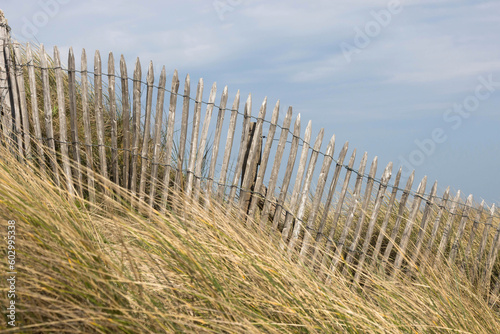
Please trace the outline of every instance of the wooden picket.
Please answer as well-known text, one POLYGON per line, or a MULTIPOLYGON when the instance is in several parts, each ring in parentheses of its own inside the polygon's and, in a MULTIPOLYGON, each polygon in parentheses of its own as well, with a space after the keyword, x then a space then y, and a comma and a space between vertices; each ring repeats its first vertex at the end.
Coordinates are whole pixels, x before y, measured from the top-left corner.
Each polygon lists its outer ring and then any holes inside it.
POLYGON ((178 150, 177 161, 177 166, 175 182, 175 191, 179 191, 182 187, 181 183, 183 166, 187 136, 188 125, 189 113, 189 105, 190 101, 189 97, 190 93, 190 78, 188 74, 185 80, 184 89, 184 93, 182 114, 181 131, 178 150))
POLYGON ((76 173, 77 191, 80 197, 83 197, 83 178, 81 169, 80 144, 78 134, 78 119, 77 112, 76 69, 75 59, 73 49, 70 47, 68 57, 68 88, 69 100, 70 122, 72 157, 75 162, 74 167, 76 173))
POLYGON ((70 165, 69 154, 69 147, 67 137, 66 111, 65 106, 65 100, 61 65, 60 56, 57 47, 54 47, 54 59, 56 83, 58 112, 59 116, 59 132, 60 148, 62 160, 63 168, 66 180, 66 186, 69 193, 73 195, 73 182, 71 169, 70 165))
POLYGON ((187 198, 191 196, 194 180, 194 176, 196 159, 198 139, 200 123, 202 92, 203 94, 203 81, 201 78, 198 83, 194 110, 193 125, 192 132, 191 145, 189 157, 189 163, 187 171, 187 179, 186 192, 187 198))
POLYGON ((43 143, 42 132, 40 122, 40 117, 38 109, 38 102, 36 80, 35 71, 34 60, 30 44, 27 44, 26 51, 26 56, 28 71, 28 77, 30 94, 31 106, 31 113, 37 150, 39 167, 42 174, 44 177, 46 175, 46 171, 45 156, 43 148, 43 143))
POLYGON ((132 151, 131 158, 132 160, 130 174, 130 188, 133 199, 136 194, 137 180, 137 173, 138 153, 140 137, 140 127, 141 105, 141 82, 142 72, 140 63, 139 58, 137 58, 134 71, 133 78, 133 105, 132 128, 132 151))
MULTIPOLYGON (((175 122, 176 107, 177 99, 177 95, 179 87, 179 83, 178 74, 175 70, 172 80, 169 109, 166 138, 165 153, 164 161, 165 169, 163 181, 162 204, 162 211, 166 208, 168 197, 168 190, 170 182, 170 174, 172 162, 173 137, 175 122)), ((153 201, 154 189, 153 185, 151 192, 151 201, 153 201)), ((163 69, 161 74, 165 73, 165 69, 163 69)))
POLYGON ((9 139, 10 134, 12 129, 11 122, 11 116, 10 118, 12 108, 10 96, 11 92, 8 88, 7 69, 7 65, 5 61, 4 48, 5 50, 6 29, 2 26, 0 26, 0 67, 0 85, 1 93, 0 97, 2 98, 1 102, 2 112, 2 128, 3 140, 6 141, 8 146, 11 147, 11 143, 9 139))
POLYGON ((217 197, 221 200, 224 196, 225 190, 225 185, 227 181, 227 174, 229 166, 229 162, 231 154, 233 144, 237 118, 240 100, 240 94, 239 90, 238 90, 231 109, 231 114, 227 136, 226 141, 223 159, 219 180, 218 193, 217 197))
POLYGON ((23 135, 19 134, 19 138, 23 138, 24 150, 25 155, 28 159, 32 159, 31 146, 31 142, 29 130, 30 126, 27 106, 26 87, 24 80, 23 70, 21 66, 20 62, 22 58, 18 42, 14 42, 14 62, 13 66, 15 71, 15 82, 17 82, 20 112, 21 112, 22 125, 22 129, 23 135))
POLYGON ((4 44, 5 65, 10 69, 7 74, 7 81, 14 83, 10 87, 10 96, 13 102, 11 106, 13 111, 14 121, 14 137, 17 144, 17 152, 20 158, 24 157, 23 141, 21 121, 21 117, 19 99, 18 86, 16 83, 17 81, 15 75, 15 65, 12 54, 11 43, 4 44))
POLYGON ((204 156, 207 143, 209 127, 213 112, 216 95, 217 88, 215 82, 212 86, 210 93, 205 116, 201 132, 200 141, 196 154, 196 160, 194 172, 194 175, 199 176, 194 179, 194 191, 193 196, 196 202, 199 197, 199 193, 201 189, 201 178, 200 180, 202 169, 204 156))
POLYGON ((154 80, 153 65, 150 61, 146 79, 147 80, 146 99, 146 109, 145 114, 144 129, 142 132, 143 136, 141 154, 141 168, 139 180, 139 197, 140 201, 144 201, 145 196, 146 178, 146 173, 149 163, 148 155, 149 149, 149 138, 150 134, 152 105, 153 95, 153 86, 154 80))
POLYGON ((121 87, 122 95, 122 119, 123 153, 123 178, 122 185, 125 189, 129 189, 130 161, 130 107, 129 94, 128 77, 126 63, 123 55, 121 55, 120 62, 121 87))
POLYGON ((87 175, 87 179, 89 195, 89 199, 93 204, 96 199, 95 185, 94 170, 94 161, 93 156, 90 113, 88 100, 89 88, 88 81, 87 62, 87 58, 85 49, 83 49, 81 57, 81 89, 82 109, 84 130, 85 142, 86 159, 87 175))
POLYGON ((109 112, 111 127, 111 162, 112 168, 111 173, 113 182, 119 185, 118 157, 117 144, 117 134, 118 130, 117 119, 117 107, 116 103, 115 82, 115 66, 114 57, 112 52, 110 52, 108 58, 108 86, 109 108, 109 112))
POLYGON ((206 191, 206 203, 208 204, 211 199, 211 195, 215 174, 217 160, 219 149, 223 123, 224 122, 225 110, 228 98, 228 88, 229 87, 225 86, 222 93, 220 103, 217 119, 217 123, 215 132, 214 145, 213 143, 212 153, 209 170, 207 186, 206 191))
POLYGON ((45 121, 46 139, 48 144, 50 164, 52 168, 53 176, 55 184, 58 186, 60 185, 59 180, 59 171, 57 163, 54 134, 52 115, 53 112, 52 107, 50 95, 50 87, 48 69, 49 71, 47 58, 43 44, 40 44, 40 62, 42 78, 42 83, 44 106, 44 115, 45 121))

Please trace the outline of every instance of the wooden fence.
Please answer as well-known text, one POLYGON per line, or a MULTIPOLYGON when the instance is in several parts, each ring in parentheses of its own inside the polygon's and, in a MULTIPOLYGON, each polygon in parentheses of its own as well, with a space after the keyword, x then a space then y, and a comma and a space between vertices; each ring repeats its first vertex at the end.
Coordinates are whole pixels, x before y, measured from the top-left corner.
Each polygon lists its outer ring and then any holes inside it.
POLYGON ((485 297, 493 304, 497 302, 500 285, 500 265, 497 257, 500 246, 500 218, 494 206, 474 203, 472 194, 463 202, 460 192, 437 194, 437 182, 429 186, 425 176, 413 192, 414 174, 402 181, 402 169, 394 170, 391 162, 378 174, 377 157, 369 164, 367 153, 355 164, 358 153, 355 149, 349 154, 346 142, 337 153, 335 136, 331 137, 324 152, 320 150, 325 134, 323 128, 313 137, 311 121, 305 125, 298 114, 294 120, 291 106, 285 113, 283 121, 279 122, 281 107, 278 100, 268 118, 267 98, 261 104, 257 116, 252 115, 252 99, 249 95, 241 111, 239 91, 235 95, 232 106, 228 107, 229 91, 225 86, 216 106, 216 83, 211 88, 207 102, 203 101, 204 83, 200 78, 193 93, 189 74, 180 93, 179 73, 174 72, 169 87, 164 66, 156 84, 153 63, 148 66, 145 82, 139 58, 135 63, 133 77, 129 78, 127 65, 122 55, 118 64, 111 52, 108 58, 107 74, 103 72, 100 52, 95 52, 92 71, 88 69, 86 53, 83 49, 78 70, 73 49, 69 50, 67 68, 63 68, 59 51, 55 47, 51 60, 42 46, 37 50, 11 41, 6 20, 0 17, 0 86, 1 110, 0 121, 2 142, 20 159, 35 167, 40 174, 71 193, 94 202, 111 195, 109 188, 96 189, 96 177, 101 176, 130 191, 132 205, 141 201, 158 210, 176 209, 174 194, 180 192, 208 207, 211 201, 225 202, 228 210, 239 210, 248 227, 256 225, 266 233, 277 236, 281 247, 292 259, 312 267, 325 280, 332 280, 336 272, 351 276, 354 283, 363 283, 363 272, 376 270, 391 276, 413 273, 424 262, 436 266, 443 262, 458 266, 485 297))

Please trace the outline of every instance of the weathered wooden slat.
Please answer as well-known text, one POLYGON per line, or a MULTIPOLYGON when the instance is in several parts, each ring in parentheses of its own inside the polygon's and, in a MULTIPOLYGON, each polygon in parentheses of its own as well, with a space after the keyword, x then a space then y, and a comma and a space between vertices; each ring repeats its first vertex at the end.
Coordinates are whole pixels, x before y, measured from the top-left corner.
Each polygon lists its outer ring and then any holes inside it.
POLYGON ((435 217, 433 226, 430 237, 423 256, 421 261, 426 261, 426 263, 430 263, 430 256, 437 234, 440 224, 441 219, 445 209, 449 196, 450 186, 445 191, 442 197, 436 217, 435 217))
POLYGON ((220 141, 222 130, 223 123, 225 114, 228 97, 228 88, 229 87, 225 86, 222 93, 219 108, 217 119, 214 141, 212 148, 212 157, 211 157, 209 169, 207 181, 206 193, 205 197, 207 205, 208 205, 211 199, 211 194, 213 190, 213 186, 216 166, 219 150, 220 141))
MULTIPOLYGON (((95 94, 94 101, 94 106, 96 121, 96 128, 99 157, 100 167, 100 174, 106 179, 108 179, 107 160, 105 142, 104 115, 103 99, 102 90, 102 67, 101 58, 99 50, 96 50, 94 58, 94 90, 95 94)), ((105 191, 107 191, 107 187, 105 187, 105 191)))
POLYGON ((38 107, 37 87, 36 82, 35 67, 34 60, 31 47, 29 42, 26 47, 26 51, 28 70, 28 74, 30 91, 31 109, 31 113, 35 135, 35 140, 37 149, 39 166, 41 171, 42 176, 46 176, 46 168, 45 155, 43 147, 42 128, 41 130, 40 117, 38 107))
POLYGON ((94 203, 96 198, 95 193, 95 188, 94 167, 92 147, 91 125, 90 118, 88 102, 88 90, 89 86, 88 82, 87 59, 86 52, 83 48, 81 58, 81 87, 82 109, 84 130, 85 146, 86 155, 87 177, 87 182, 90 202, 94 203))
POLYGON ((415 171, 412 171, 408 179, 404 190, 399 202, 399 206, 396 221, 394 225, 386 248, 383 257, 382 267, 385 269, 386 265, 387 266, 392 249, 394 247, 399 230, 400 225, 403 218, 404 212, 406 208, 406 203, 408 199, 414 180, 415 171))
MULTIPOLYGON (((312 262, 315 264, 321 260, 321 267, 325 267, 327 259, 327 254, 329 254, 333 245, 333 241, 338 223, 342 210, 343 203, 347 193, 350 179, 352 173, 357 150, 355 148, 351 155, 347 168, 342 188, 336 207, 331 228, 325 246, 325 250, 323 255, 321 247, 317 247, 314 254, 312 262)), ((326 221, 328 212, 326 210, 324 214, 323 213, 322 224, 326 221)), ((316 240, 318 244, 321 236, 318 232, 316 240)), ((340 158, 338 162, 341 166, 340 158)))
POLYGON ((229 126, 226 141, 224 154, 221 169, 219 180, 218 190, 217 197, 221 200, 224 196, 226 187, 227 177, 227 173, 229 166, 229 162, 231 154, 234 138, 235 129, 239 106, 240 100, 240 93, 238 89, 232 106, 229 126))
POLYGON ((141 83, 142 71, 140 61, 137 57, 133 77, 133 107, 132 130, 132 151, 130 177, 130 187, 132 198, 136 196, 137 182, 137 172, 138 154, 140 138, 140 128, 141 106, 141 83))
POLYGON ((66 185, 68 192, 72 195, 74 194, 74 190, 72 174, 69 157, 69 148, 67 136, 67 127, 66 116, 65 99, 61 63, 58 48, 54 45, 54 58, 55 70, 56 86, 58 110, 59 118, 60 142, 61 158, 63 166, 63 170, 66 178, 66 185))
POLYGON ((353 240, 347 251, 346 263, 343 269, 343 275, 347 275, 353 265, 355 257, 355 253, 357 252, 357 247, 361 237, 361 231, 366 218, 368 207, 369 202, 370 204, 374 180, 378 164, 378 157, 376 156, 372 162, 370 169, 366 186, 364 198, 363 203, 361 209, 361 213, 355 228, 353 240))
POLYGON ((275 134, 279 115, 280 101, 278 100, 274 108, 268 132, 267 134, 266 143, 262 154, 260 167, 257 176, 254 189, 255 193, 251 198, 250 205, 248 211, 248 218, 254 217, 256 208, 259 201, 265 198, 266 194, 262 194, 262 188, 264 181, 264 176, 266 171, 270 153, 274 139, 275 134), (262 196, 256 195, 260 194, 262 196))
POLYGON ((448 258, 449 263, 454 263, 457 254, 461 239, 463 236, 465 227, 467 222, 469 218, 469 212, 472 205, 473 199, 473 198, 472 194, 468 196, 462 215, 455 238, 452 244, 448 258))
POLYGON ((47 145, 49 149, 49 156, 51 168, 52 168, 54 181, 57 186, 60 186, 59 172, 56 155, 54 135, 52 113, 53 113, 51 101, 50 96, 50 85, 48 71, 48 63, 46 53, 42 43, 40 46, 40 61, 42 77, 42 81, 44 104, 44 109, 45 125, 47 145))
MULTIPOLYGON (((294 217, 292 216, 296 214, 296 212, 302 185, 302 180, 306 169, 306 165, 308 153, 310 146, 310 142, 312 131, 312 121, 309 121, 307 125, 305 130, 303 143, 298 165, 297 173, 289 205, 289 212, 287 212, 284 224, 282 231, 282 240, 284 244, 286 244, 293 226, 292 225, 294 217)), ((278 226, 276 220, 279 220, 281 217, 281 211, 278 215, 278 210, 280 210, 281 206, 277 206, 277 210, 275 214, 274 219, 273 226, 278 226)), ((283 193, 283 204, 285 199, 286 193, 283 193)), ((282 196, 280 193, 280 199, 282 196)))
POLYGON ((130 109, 129 90, 127 68, 125 60, 123 55, 121 55, 120 62, 120 68, 122 100, 121 102, 122 108, 122 134, 123 138, 122 142, 123 148, 123 170, 122 185, 125 189, 129 189, 130 165, 130 109))
MULTIPOLYGON (((244 157, 249 137, 251 110, 252 104, 251 95, 250 93, 245 104, 244 111, 243 125, 242 134, 240 141, 239 153, 237 159, 236 168, 234 172, 233 179, 228 199, 229 203, 233 202, 235 198, 237 188, 240 178, 242 171, 244 161, 244 157)), ((232 210, 230 205, 228 210, 232 210)))
MULTIPOLYGON (((263 231, 269 220, 269 209, 271 205, 271 201, 273 201, 275 188, 277 183, 279 170, 284 152, 287 139, 290 128, 292 117, 292 108, 289 107, 282 126, 275 157, 271 171, 270 179, 268 185, 267 191, 263 207, 261 213, 261 217, 260 226, 263 231)), ((293 155, 294 162, 298 145, 298 138, 295 139, 294 153, 292 152, 293 146, 293 140, 292 143, 292 148, 290 154, 290 159, 293 155)), ((294 130, 298 128, 298 135, 300 135, 300 115, 298 115, 294 130)), ((286 187, 288 187, 290 177, 288 177, 286 187)))
MULTIPOLYGON (((339 264, 342 259, 342 255, 345 243, 359 205, 361 198, 361 189, 363 181, 363 178, 366 167, 368 155, 366 151, 362 157, 358 171, 353 193, 351 205, 347 213, 347 218, 343 229, 340 237, 336 245, 335 253, 333 256, 332 261, 330 265, 329 272, 326 279, 327 283, 331 281, 331 274, 336 271, 339 264)), ((323 270, 326 268, 327 254, 323 258, 322 265, 320 268, 320 276, 322 276, 323 270)))
MULTIPOLYGON (((477 254, 473 272, 475 277, 479 274, 480 266, 481 265, 484 253, 488 239, 490 229, 492 226, 492 216, 491 214, 483 225, 483 231, 480 245, 477 254)), ((484 206, 482 206, 481 209, 481 215, 484 210, 484 206)), ((479 219, 475 219, 479 221, 481 220, 479 219)), ((494 211, 494 206, 493 209, 494 211)))
POLYGON ((308 168, 306 174, 304 181, 304 186, 301 193, 300 199, 294 226, 290 240, 288 244, 288 256, 290 257, 295 250, 296 247, 298 246, 300 233, 303 227, 303 218, 305 213, 306 205, 312 181, 312 178, 316 164, 318 156, 319 150, 321 146, 324 135, 324 128, 321 128, 315 141, 311 155, 308 168))
POLYGON ((149 144, 151 129, 150 130, 151 124, 152 103, 153 95, 154 73, 153 65, 152 61, 149 64, 146 80, 147 84, 146 93, 146 105, 144 125, 142 146, 141 153, 141 166, 139 186, 139 199, 141 202, 144 201, 145 195, 145 191, 147 175, 146 174, 149 164, 148 154, 150 145, 149 144))
POLYGON ((250 150, 248 156, 246 167, 246 172, 243 176, 242 188, 240 192, 239 201, 240 207, 243 212, 247 211, 251 194, 251 187, 254 180, 255 172, 252 168, 254 165, 254 163, 260 154, 262 135, 262 129, 263 121, 265 117, 267 106, 267 96, 263 102, 260 109, 257 120, 254 130, 254 134, 250 146, 250 150))
MULTIPOLYGON (((316 245, 320 240, 323 235, 330 208, 335 192, 336 186, 338 182, 341 170, 342 170, 344 160, 347 153, 348 147, 348 142, 346 142, 343 147, 339 155, 338 161, 337 161, 334 173, 329 189, 326 201, 324 204, 324 208, 319 227, 315 237, 313 247, 316 247, 316 245)), ((320 254, 317 254, 317 249, 314 249, 312 263, 315 263, 316 257, 320 254)))
POLYGON ((177 163, 177 167, 175 181, 175 189, 177 193, 182 187, 183 190, 183 166, 185 155, 185 150, 186 146, 189 115, 190 93, 190 79, 189 74, 186 77, 184 86, 183 107, 182 112, 181 129, 178 152, 177 163))
POLYGON ((165 92, 166 80, 166 71, 164 65, 160 74, 159 83, 157 91, 157 96, 156 109, 154 129, 153 138, 153 147, 151 169, 150 186, 149 201, 149 205, 153 208, 154 202, 157 182, 159 159, 161 140, 161 135, 163 120, 163 112, 165 92))
POLYGON ((459 189, 456 196, 452 201, 451 208, 450 208, 447 222, 443 232, 443 235, 438 248, 435 259, 434 265, 435 269, 441 261, 441 259, 444 255, 445 248, 448 243, 451 233, 452 226, 455 216, 455 212, 457 208, 460 198, 461 193, 459 189))
MULTIPOLYGON (((500 248, 500 223, 497 228, 496 233, 492 242, 490 250, 487 257, 485 265, 485 269, 483 273, 480 285, 481 288, 486 291, 486 295, 489 293, 489 289, 493 268, 497 258, 500 248)), ((493 218, 495 211, 495 205, 492 205, 488 219, 486 224, 491 226, 493 218)))
POLYGON ((318 177, 316 189, 313 199, 308 219, 306 225, 304 237, 301 249, 299 253, 299 258, 302 262, 305 257, 309 255, 309 251, 312 243, 313 235, 311 231, 313 230, 317 214, 319 210, 319 206, 321 202, 324 190, 331 164, 333 160, 334 149, 335 145, 335 135, 333 135, 327 147, 320 172, 318 177))
POLYGON ((166 207, 168 198, 170 182, 171 173, 173 161, 172 162, 173 139, 175 123, 177 101, 179 85, 178 73, 177 70, 174 73, 172 80, 169 109, 166 137, 165 154, 164 160, 165 168, 164 176, 163 181, 163 188, 161 209, 163 213, 163 211, 166 207))
MULTIPOLYGON (((0 26, 0 46, 0 95, 2 98, 0 101, 3 112, 3 116, 1 121, 3 138, 6 142, 5 144, 12 148, 12 143, 10 139, 12 132, 12 109, 10 95, 10 91, 8 83, 7 73, 7 64, 5 63, 4 44, 5 46, 4 38, 4 34, 7 34, 6 29, 0 26)), ((2 18, 0 16, 0 21, 2 18)))
POLYGON ((214 82, 211 89, 208 103, 204 120, 201 133, 200 140, 195 167, 195 173, 194 188, 193 193, 195 201, 198 201, 201 189, 202 167, 204 166, 208 166, 208 161, 203 161, 205 158, 205 153, 208 137, 208 133, 213 111, 216 95, 216 83, 214 82))
MULTIPOLYGON (((481 220, 481 216, 484 208, 485 203, 483 199, 479 207, 480 208, 475 209, 477 210, 475 218, 473 222, 472 228, 470 232, 468 243, 464 254, 464 258, 465 258, 464 262, 467 266, 467 263, 471 254, 472 249, 477 230, 479 226, 481 220)), ((480 257, 476 263, 480 263, 480 257)))
POLYGON ((113 183, 119 184, 118 156, 117 143, 118 124, 117 123, 117 107, 116 102, 115 81, 115 64, 114 57, 112 52, 110 52, 108 58, 108 80, 109 108, 109 112, 111 127, 111 175, 113 183))
POLYGON ((20 158, 24 158, 23 140, 22 131, 22 124, 20 106, 18 87, 16 80, 16 76, 15 71, 16 66, 14 61, 12 58, 12 53, 10 37, 9 37, 4 45, 4 52, 6 64, 8 71, 8 75, 10 82, 9 87, 9 91, 11 95, 13 104, 11 106, 14 113, 14 136, 16 139, 17 147, 17 151, 20 158))
POLYGON ((420 208, 422 197, 425 191, 427 180, 427 176, 424 176, 417 189, 417 193, 415 194, 410 213, 403 231, 400 242, 397 255, 394 263, 394 267, 393 276, 400 270, 404 259, 408 257, 406 253, 406 249, 408 245, 415 220, 420 208))
POLYGON ((22 65, 18 63, 22 60, 19 45, 17 42, 14 42, 14 53, 16 62, 15 67, 16 75, 16 79, 18 87, 19 98, 22 123, 23 139, 24 144, 25 154, 28 159, 32 158, 31 148, 30 131, 30 126, 27 106, 27 102, 24 77, 22 65))
POLYGON ((358 284, 362 273, 365 260, 368 254, 369 249, 373 233, 380 209, 388 184, 388 182, 391 176, 393 165, 391 161, 387 166, 382 175, 378 191, 375 199, 374 206, 365 236, 363 245, 358 263, 355 274, 354 281, 355 284, 358 284))
POLYGON ((3 140, 7 142, 4 144, 10 146, 10 142, 9 137, 12 131, 11 116, 12 111, 10 101, 10 96, 7 78, 7 70, 5 62, 4 49, 4 43, 10 39, 10 34, 8 28, 8 23, 2 11, 0 9, 0 98, 0 109, 2 109, 3 116, 0 121, 2 129, 3 140))
POLYGON ((75 163, 73 167, 77 176, 75 176, 77 186, 76 186, 78 194, 81 198, 83 195, 83 181, 81 169, 80 144, 78 133, 77 101, 76 100, 77 96, 76 87, 76 65, 73 50, 70 46, 68 57, 68 87, 69 101, 70 123, 72 156, 75 163))
POLYGON ((437 182, 436 180, 431 189, 429 196, 426 201, 425 208, 422 217, 415 247, 415 249, 412 253, 411 261, 412 265, 417 265, 418 257, 420 255, 420 251, 424 240, 425 234, 432 209, 434 205, 434 199, 436 195, 437 189, 437 182))
POLYGON ((386 238, 386 232, 389 220, 391 216, 392 210, 393 209, 396 197, 402 172, 402 167, 400 167, 396 176, 390 198, 388 203, 386 207, 386 212, 380 230, 374 250, 371 258, 375 261, 377 259, 380 252, 383 240, 386 238))
POLYGON ((203 90, 203 79, 200 79, 198 83, 196 96, 194 109, 193 122, 189 160, 187 172, 186 196, 189 198, 191 196, 193 189, 196 158, 199 132, 201 113, 202 96, 203 90))

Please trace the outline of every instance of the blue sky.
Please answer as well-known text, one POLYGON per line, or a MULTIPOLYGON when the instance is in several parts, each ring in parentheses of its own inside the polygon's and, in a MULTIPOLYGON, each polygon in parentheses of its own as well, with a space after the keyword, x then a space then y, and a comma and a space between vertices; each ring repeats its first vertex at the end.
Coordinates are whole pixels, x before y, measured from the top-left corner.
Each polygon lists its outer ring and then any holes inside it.
POLYGON ((156 66, 165 65, 170 76, 176 68, 182 79, 188 72, 192 79, 204 78, 206 88, 215 80, 220 88, 228 84, 230 97, 240 88, 243 97, 251 92, 257 107, 266 95, 271 106, 280 98, 283 111, 291 104, 295 115, 300 112, 303 120, 313 120, 313 134, 325 127, 325 148, 330 135, 337 134, 337 153, 344 141, 350 141, 350 147, 379 156, 379 166, 384 166, 390 161, 416 168, 417 180, 428 174, 430 181, 438 180, 441 191, 447 186, 491 203, 500 203, 500 40, 500 1, 380 1, 376 0, 332 1, 254 1, 250 0, 112 1, 43 0, 35 1, 3 0, 2 6, 15 38, 22 42, 37 41, 45 44, 49 51, 55 44, 64 52, 72 45, 77 55, 84 46, 90 55, 98 48, 104 55, 113 50, 116 58, 122 52, 130 65, 138 55, 144 67, 150 59, 156 66))

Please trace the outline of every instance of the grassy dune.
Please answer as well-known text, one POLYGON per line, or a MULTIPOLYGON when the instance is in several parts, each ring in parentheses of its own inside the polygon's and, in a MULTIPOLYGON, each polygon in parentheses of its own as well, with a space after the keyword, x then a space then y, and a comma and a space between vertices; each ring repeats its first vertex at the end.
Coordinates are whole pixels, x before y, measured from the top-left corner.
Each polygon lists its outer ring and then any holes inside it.
MULTIPOLYGON (((364 289, 352 288, 345 278, 334 276, 331 284, 326 285, 313 273, 287 260, 273 239, 245 226, 224 208, 213 205, 209 211, 185 201, 181 194, 175 195, 183 210, 178 213, 143 215, 147 208, 132 211, 129 206, 115 199, 102 200, 98 206, 77 200, 38 177, 27 167, 16 160, 2 147, 0 151, 0 221, 5 240, 8 220, 16 219, 17 279, 17 316, 19 332, 104 333, 150 333, 173 332, 200 333, 493 333, 500 333, 500 319, 482 298, 478 297, 462 275, 445 266, 432 270, 423 265, 412 279, 391 281, 370 273, 364 289)), ((7 308, 6 284, 2 284, 2 309, 7 308)), ((0 328, 4 332, 13 332, 3 317, 0 328)), ((6 254, 6 240, 1 243, 2 254, 6 254)))

